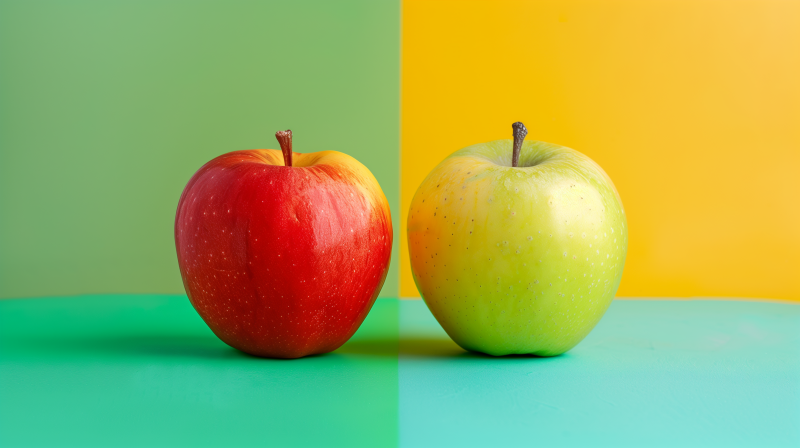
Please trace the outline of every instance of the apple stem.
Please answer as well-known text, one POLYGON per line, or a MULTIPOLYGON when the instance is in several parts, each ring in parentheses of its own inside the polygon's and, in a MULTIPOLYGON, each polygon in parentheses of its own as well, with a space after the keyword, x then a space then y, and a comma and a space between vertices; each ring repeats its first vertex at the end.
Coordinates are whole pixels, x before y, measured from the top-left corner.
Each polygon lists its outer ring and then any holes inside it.
POLYGON ((518 166, 520 151, 524 140, 528 132, 526 128, 522 122, 516 122, 512 124, 514 142, 513 140, 512 168, 518 166))
POLYGON ((275 136, 279 143, 284 157, 285 166, 290 167, 292 166, 292 130, 287 130, 285 131, 280 131, 276 132, 275 136))

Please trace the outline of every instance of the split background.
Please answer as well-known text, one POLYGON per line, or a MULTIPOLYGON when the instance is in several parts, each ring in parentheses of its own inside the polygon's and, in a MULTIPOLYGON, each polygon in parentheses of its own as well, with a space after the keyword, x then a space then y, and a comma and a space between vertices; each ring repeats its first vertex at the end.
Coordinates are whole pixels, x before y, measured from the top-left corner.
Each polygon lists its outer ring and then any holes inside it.
POLYGON ((360 159, 377 177, 390 203, 395 231, 391 270, 382 297, 417 297, 406 253, 405 220, 411 197, 427 173, 449 153, 474 143, 510 137, 510 123, 525 121, 532 138, 574 147, 600 164, 614 181, 627 212, 631 236, 619 297, 731 297, 800 300, 800 50, 800 5, 790 1, 437 1, 192 1, 141 2, 1 0, 0 13, 0 298, 99 293, 183 293, 171 233, 177 201, 186 181, 205 161, 230 150, 277 147, 273 132, 291 127, 298 151, 340 150, 360 159))
MULTIPOLYGON (((532 138, 574 147, 599 163, 614 181, 627 212, 631 243, 618 297, 714 297, 799 301, 800 281, 800 2, 769 0, 723 1, 378 1, 40 1, 0 0, 0 299, 97 294, 83 299, 86 309, 59 309, 74 319, 104 319, 101 302, 133 300, 124 294, 183 294, 173 243, 173 219, 179 195, 191 175, 206 161, 229 150, 276 147, 274 131, 292 128, 297 151, 341 150, 357 158, 376 175, 389 201, 396 233, 391 270, 380 296, 387 298, 418 298, 409 270, 404 223, 412 195, 427 173, 449 153, 474 143, 509 137, 512 121, 524 121, 532 138)), ((370 414, 397 413, 397 359, 364 361, 367 376, 377 368, 386 383, 357 393, 383 410, 368 409, 370 414)), ((396 338, 397 301, 380 301, 364 326, 379 337, 396 338)), ((212 387, 231 374, 222 370, 185 385, 178 370, 169 370, 177 389, 154 391, 155 396, 190 394, 193 387, 212 387)), ((292 373, 300 385, 304 378, 322 388, 347 387, 318 375, 318 357, 292 373)), ((64 395, 54 389, 49 392, 85 410, 98 403, 127 397, 64 395)), ((194 325, 155 295, 151 307, 160 309, 166 326, 194 325)), ((206 349, 190 341, 153 339, 150 344, 179 355, 188 346, 198 354, 206 349)), ((38 410, 60 422, 62 434, 80 430, 79 413, 58 416, 38 410)), ((389 417, 372 431, 396 441, 397 425, 389 417)), ((35 403, 31 398, 4 390, 6 403, 35 403)), ((21 411, 0 407, 6 430, 21 411)), ((36 317, 58 333, 60 319, 55 315, 36 317)), ((108 432, 129 421, 121 414, 108 420, 108 432)), ((145 371, 135 380, 145 384, 161 371, 145 371)), ((344 353, 371 353, 367 342, 344 353)), ((260 369, 239 358, 239 369, 260 369)), ((340 411, 330 402, 330 416, 340 411)), ((104 350, 114 352, 114 339, 104 350)))

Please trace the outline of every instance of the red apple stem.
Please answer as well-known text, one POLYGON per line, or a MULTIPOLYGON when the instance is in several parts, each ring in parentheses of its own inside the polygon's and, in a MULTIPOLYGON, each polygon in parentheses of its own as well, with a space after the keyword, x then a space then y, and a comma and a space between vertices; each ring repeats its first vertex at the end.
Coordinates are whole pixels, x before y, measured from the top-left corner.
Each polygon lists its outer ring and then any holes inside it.
POLYGON ((292 166, 292 130, 287 130, 285 131, 278 131, 275 135, 280 145, 283 155, 285 166, 290 167, 292 166))
POLYGON ((522 122, 516 122, 512 124, 514 142, 513 140, 512 167, 516 167, 518 166, 520 151, 524 140, 528 132, 526 128, 522 122))

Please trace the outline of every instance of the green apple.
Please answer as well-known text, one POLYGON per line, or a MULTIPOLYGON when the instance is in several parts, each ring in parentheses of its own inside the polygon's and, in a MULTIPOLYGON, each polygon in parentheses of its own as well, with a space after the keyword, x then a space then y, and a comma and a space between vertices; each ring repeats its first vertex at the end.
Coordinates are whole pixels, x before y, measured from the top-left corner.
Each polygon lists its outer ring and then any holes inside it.
POLYGON ((599 321, 612 301, 621 280, 627 249, 627 223, 621 200, 611 180, 601 167, 586 156, 570 148, 538 141, 523 141, 527 132, 521 123, 514 123, 514 140, 500 140, 471 146, 455 152, 439 164, 420 185, 412 201, 408 219, 408 241, 413 278, 422 297, 434 316, 452 339, 464 349, 493 355, 524 354, 551 356, 563 353, 578 344, 599 321))

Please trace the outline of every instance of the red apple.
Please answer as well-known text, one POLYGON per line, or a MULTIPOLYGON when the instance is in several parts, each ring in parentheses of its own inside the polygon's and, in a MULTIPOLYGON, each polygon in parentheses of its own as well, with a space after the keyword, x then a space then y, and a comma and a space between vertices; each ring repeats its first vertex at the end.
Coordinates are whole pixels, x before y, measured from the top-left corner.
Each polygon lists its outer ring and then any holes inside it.
POLYGON ((187 294, 193 306, 215 334, 228 345, 258 357, 294 358, 333 351, 346 342, 358 328, 370 310, 387 276, 392 242, 392 227, 388 203, 377 181, 367 168, 353 158, 341 152, 291 153, 291 131, 276 133, 283 152, 269 149, 230 152, 208 162, 190 179, 181 196, 176 213, 175 238, 180 271, 187 294))

